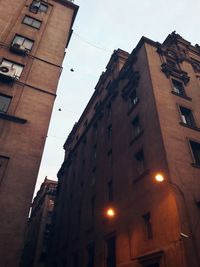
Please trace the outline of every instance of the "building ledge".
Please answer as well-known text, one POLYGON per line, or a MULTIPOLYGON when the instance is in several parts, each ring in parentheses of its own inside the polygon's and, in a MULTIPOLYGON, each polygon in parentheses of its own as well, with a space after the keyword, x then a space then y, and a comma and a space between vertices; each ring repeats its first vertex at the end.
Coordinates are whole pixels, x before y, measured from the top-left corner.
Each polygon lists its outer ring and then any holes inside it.
POLYGON ((193 167, 198 168, 200 169, 200 164, 195 163, 191 163, 192 168, 193 167))
POLYGON ((134 185, 136 183, 146 176, 151 172, 149 171, 151 170, 148 169, 144 170, 142 174, 141 174, 135 179, 133 181, 134 185))
POLYGON ((3 113, 0 113, 0 119, 2 119, 18 123, 23 124, 24 124, 28 121, 25 119, 14 116, 3 113))
POLYGON ((181 95, 173 91, 170 92, 175 95, 190 101, 192 101, 192 98, 189 97, 185 95, 181 95))
POLYGON ((199 128, 195 126, 191 126, 187 124, 186 124, 183 122, 179 122, 179 124, 190 129, 195 130, 200 132, 200 128, 199 128))

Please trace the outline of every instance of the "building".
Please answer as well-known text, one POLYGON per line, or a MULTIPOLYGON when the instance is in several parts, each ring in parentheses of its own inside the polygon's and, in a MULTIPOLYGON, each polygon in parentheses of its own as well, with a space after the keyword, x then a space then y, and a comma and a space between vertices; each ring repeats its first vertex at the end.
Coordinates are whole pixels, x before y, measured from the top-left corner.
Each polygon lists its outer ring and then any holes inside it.
POLYGON ((45 179, 35 197, 32 204, 31 214, 27 224, 26 236, 24 249, 21 264, 21 266, 28 267, 26 266, 33 267, 41 267, 45 266, 46 254, 49 241, 50 233, 52 225, 53 213, 54 203, 56 195, 57 182, 45 178, 45 179))
POLYGON ((58 174, 58 183, 59 191, 56 209, 56 222, 54 228, 54 246, 51 251, 50 266, 125 267, 200 267, 200 179, 200 49, 199 45, 194 46, 173 31, 162 44, 143 37, 130 55, 119 49, 114 51, 104 73, 100 77, 93 94, 81 117, 72 130, 65 143, 65 160, 58 174), (156 182, 155 177, 161 180, 165 179, 162 183, 156 182))
POLYGON ((54 101, 56 96, 56 91, 59 78, 61 73, 63 60, 65 53, 65 49, 70 39, 73 24, 78 8, 72 1, 62 0, 35 1, 27 0, 10 0, 9 4, 3 0, 0 4, 0 10, 1 14, 0 25, 0 47, 1 51, 0 70, 0 219, 0 249, 1 253, 0 262, 0 266, 5 267, 13 267, 18 266, 20 256, 23 245, 24 231, 29 211, 45 141, 54 101))

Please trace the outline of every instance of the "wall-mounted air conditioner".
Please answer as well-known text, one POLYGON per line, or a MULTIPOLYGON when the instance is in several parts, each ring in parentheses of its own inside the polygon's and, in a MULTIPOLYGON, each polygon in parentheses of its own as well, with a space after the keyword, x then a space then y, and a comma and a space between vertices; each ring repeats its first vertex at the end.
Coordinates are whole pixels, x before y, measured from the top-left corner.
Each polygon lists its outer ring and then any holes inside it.
POLYGON ((17 44, 19 43, 13 43, 10 48, 10 50, 14 52, 19 54, 26 55, 28 52, 28 50, 22 45, 17 44))
POLYGON ((15 69, 12 67, 6 66, 4 65, 0 65, 0 79, 1 79, 9 81, 14 80, 16 76, 16 69, 15 69))

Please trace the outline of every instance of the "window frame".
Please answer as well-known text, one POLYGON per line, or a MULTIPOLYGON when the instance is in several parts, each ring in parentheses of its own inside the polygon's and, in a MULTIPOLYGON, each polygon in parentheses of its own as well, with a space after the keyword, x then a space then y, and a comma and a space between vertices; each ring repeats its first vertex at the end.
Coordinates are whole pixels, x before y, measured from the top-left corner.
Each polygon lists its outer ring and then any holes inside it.
POLYGON ((19 45, 24 47, 26 50, 30 52, 32 49, 34 44, 34 40, 31 40, 31 39, 21 35, 17 34, 16 33, 11 43, 11 47, 12 46, 19 43, 15 42, 14 42, 17 37, 22 38, 24 39, 21 45, 20 43, 19 45), (27 40, 28 41, 32 43, 31 48, 27 48, 24 44, 27 40))
POLYGON ((191 109, 182 105, 179 105, 178 103, 178 108, 181 120, 180 124, 184 126, 186 126, 190 128, 194 128, 193 129, 197 128, 195 117, 194 118, 193 111, 191 109), (189 111, 189 116, 185 116, 183 113, 183 110, 188 111, 189 111), (187 119, 188 117, 189 119, 188 121, 187 119), (185 119, 183 119, 184 117, 185 119))
POLYGON ((192 166, 200 168, 200 141, 199 141, 192 139, 188 139, 189 144, 190 152, 193 162, 191 164, 192 166), (190 143, 195 143, 199 145, 199 148, 198 155, 196 158, 194 151, 192 147, 192 144, 190 143))
POLYGON ((25 14, 24 18, 23 16, 22 24, 26 25, 38 30, 41 28, 42 22, 43 21, 34 18, 30 16, 25 14), (32 23, 30 24, 25 22, 26 17, 27 19, 31 19, 32 21, 32 23), (33 23, 33 22, 37 22, 40 23, 39 27, 34 26, 33 23))
POLYGON ((136 169, 139 177, 143 175, 147 170, 146 162, 144 153, 144 149, 142 147, 141 149, 137 151, 134 155, 135 160, 136 164, 136 169), (141 154, 143 159, 143 163, 141 164, 139 159, 140 155, 141 154))
POLYGON ((185 97, 186 96, 185 87, 182 81, 179 80, 173 77, 172 79, 171 77, 172 91, 172 92, 178 96, 183 97, 185 97), (177 92, 175 88, 174 82, 178 84, 178 83, 183 87, 181 88, 182 92, 181 93, 177 92))
POLYGON ((1 97, 9 98, 10 100, 10 102, 8 103, 6 111, 3 111, 2 109, 2 112, 0 107, 0 114, 6 114, 8 110, 12 100, 12 96, 7 95, 0 93, 0 97, 1 97))
POLYGON ((32 13, 37 14, 39 12, 47 13, 49 7, 48 4, 45 3, 41 1, 38 2, 33 0, 29 7, 29 11, 32 13), (47 9, 42 9, 41 6, 43 6, 47 9), (35 6, 34 4, 35 2, 35 6))

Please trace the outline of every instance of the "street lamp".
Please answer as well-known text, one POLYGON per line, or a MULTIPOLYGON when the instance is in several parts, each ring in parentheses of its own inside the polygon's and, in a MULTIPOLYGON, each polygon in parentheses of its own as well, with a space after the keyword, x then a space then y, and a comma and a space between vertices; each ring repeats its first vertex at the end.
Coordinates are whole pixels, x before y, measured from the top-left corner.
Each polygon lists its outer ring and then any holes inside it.
POLYGON ((116 215, 115 209, 112 207, 108 207, 105 212, 106 217, 110 219, 114 218, 116 215))

